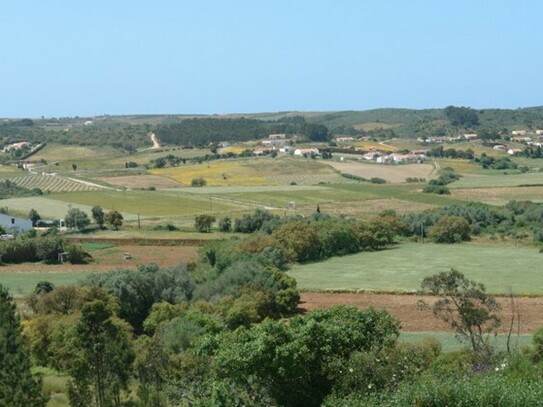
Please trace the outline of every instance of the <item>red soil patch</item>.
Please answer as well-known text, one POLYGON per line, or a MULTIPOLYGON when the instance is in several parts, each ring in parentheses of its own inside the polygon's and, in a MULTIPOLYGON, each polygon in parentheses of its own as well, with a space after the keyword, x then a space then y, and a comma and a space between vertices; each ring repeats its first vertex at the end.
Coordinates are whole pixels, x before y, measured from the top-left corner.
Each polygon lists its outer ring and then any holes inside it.
MULTIPOLYGON (((443 323, 435 317, 430 310, 419 310, 416 305, 419 300, 423 299, 430 304, 435 298, 426 296, 361 293, 326 293, 304 292, 301 296, 300 308, 307 311, 326 308, 336 305, 349 305, 361 308, 373 307, 379 309, 385 309, 401 322, 402 330, 408 332, 437 332, 452 331, 449 326, 443 323)), ((543 297, 516 297, 515 301, 520 317, 520 333, 532 333, 537 329, 543 326, 543 297)), ((511 316, 511 307, 509 298, 497 298, 502 307, 501 315, 502 321, 500 332, 507 333, 511 316)), ((516 322, 514 331, 516 334, 516 322)))
POLYGON ((109 248, 91 251, 94 261, 88 264, 74 265, 68 263, 51 265, 40 263, 29 263, 0 266, 0 271, 27 272, 41 271, 45 272, 92 271, 105 271, 119 269, 136 269, 138 264, 144 264, 155 263, 162 267, 167 267, 196 260, 199 247, 189 246, 152 246, 130 245, 120 245, 109 248), (130 260, 124 260, 124 253, 130 253, 132 257, 130 260))

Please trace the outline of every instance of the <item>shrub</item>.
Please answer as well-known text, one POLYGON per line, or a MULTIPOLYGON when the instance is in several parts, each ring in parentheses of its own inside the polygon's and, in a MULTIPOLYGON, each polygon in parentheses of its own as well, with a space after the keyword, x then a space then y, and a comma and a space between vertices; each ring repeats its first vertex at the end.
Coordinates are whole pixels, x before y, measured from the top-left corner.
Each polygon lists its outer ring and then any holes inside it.
POLYGON ((194 178, 193 180, 192 178, 191 185, 193 187, 202 187, 207 185, 207 181, 205 179, 201 178, 194 178))
POLYGON ((457 243, 463 241, 470 240, 470 235, 471 229, 469 223, 463 217, 455 216, 442 216, 429 230, 429 236, 437 243, 457 243))
POLYGON ((384 179, 379 177, 373 177, 370 179, 370 183, 377 184, 385 184, 388 182, 384 179))

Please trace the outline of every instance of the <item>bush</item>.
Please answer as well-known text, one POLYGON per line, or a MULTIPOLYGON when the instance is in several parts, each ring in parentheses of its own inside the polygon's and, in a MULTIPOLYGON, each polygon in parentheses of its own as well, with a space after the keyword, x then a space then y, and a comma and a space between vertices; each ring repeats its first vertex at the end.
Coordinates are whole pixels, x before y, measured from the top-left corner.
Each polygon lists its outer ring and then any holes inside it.
POLYGON ((205 179, 201 178, 194 178, 193 180, 192 178, 191 185, 193 187, 202 187, 207 185, 207 181, 205 179))
POLYGON ((429 236, 437 243, 458 243, 458 242, 470 240, 470 235, 471 229, 469 224, 463 217, 455 216, 442 216, 429 230, 429 236))
POLYGON ((232 223, 230 218, 228 217, 223 217, 219 222, 218 227, 220 232, 229 232, 231 231, 232 223))
POLYGON ((377 184, 385 184, 388 182, 384 179, 379 177, 373 177, 370 179, 370 183, 377 184))

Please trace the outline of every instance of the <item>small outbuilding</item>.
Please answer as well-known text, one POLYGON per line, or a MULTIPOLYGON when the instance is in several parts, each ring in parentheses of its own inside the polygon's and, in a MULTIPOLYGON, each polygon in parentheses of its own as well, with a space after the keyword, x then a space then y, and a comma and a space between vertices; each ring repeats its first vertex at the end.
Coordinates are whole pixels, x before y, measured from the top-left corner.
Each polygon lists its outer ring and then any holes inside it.
POLYGON ((0 225, 8 232, 12 234, 23 233, 33 229, 33 225, 31 220, 27 219, 20 218, 13 216, 5 214, 0 214, 0 225))

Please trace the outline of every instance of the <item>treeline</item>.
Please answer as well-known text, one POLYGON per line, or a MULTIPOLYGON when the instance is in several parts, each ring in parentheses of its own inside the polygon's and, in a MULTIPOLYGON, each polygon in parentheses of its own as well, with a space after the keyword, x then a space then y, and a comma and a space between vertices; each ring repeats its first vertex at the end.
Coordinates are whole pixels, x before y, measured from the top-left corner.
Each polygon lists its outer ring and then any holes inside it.
POLYGON ((509 202, 502 208, 493 208, 483 204, 472 202, 466 205, 453 205, 417 213, 408 213, 402 217, 403 231, 406 236, 411 236, 415 238, 428 237, 439 243, 453 243, 470 239, 470 236, 484 234, 488 235, 492 238, 504 238, 509 237, 522 240, 532 236, 534 241, 539 243, 543 242, 543 232, 541 228, 543 221, 543 204, 526 201, 518 201, 514 200, 509 202))
POLYGON ((59 262, 58 253, 64 253, 68 261, 73 264, 77 264, 84 263, 90 260, 90 255, 79 245, 66 242, 66 240, 56 234, 53 228, 51 232, 38 236, 35 231, 24 233, 19 235, 14 239, 0 241, 0 255, 1 263, 12 263, 35 262, 42 261, 48 263, 55 263, 59 262))
POLYGON ((3 143, 9 143, 22 140, 26 140, 36 144, 46 142, 67 145, 94 146, 111 146, 115 148, 123 149, 130 153, 135 152, 137 148, 152 145, 148 134, 150 133, 151 125, 132 125, 124 123, 108 124, 95 124, 87 126, 80 125, 61 127, 50 127, 35 125, 30 125, 24 126, 16 125, 12 122, 8 122, 0 126, 0 137, 3 143))
POLYGON ((272 121, 243 118, 193 118, 183 120, 177 123, 165 124, 156 126, 155 133, 160 141, 167 144, 189 146, 205 146, 211 143, 217 143, 222 141, 237 142, 266 138, 273 133, 281 133, 302 136, 312 141, 328 141, 331 136, 329 130, 325 125, 306 122, 302 116, 295 116, 272 121))
POLYGON ((260 253, 274 250, 276 258, 281 259, 285 262, 301 262, 316 261, 331 257, 371 250, 378 250, 391 245, 396 237, 401 231, 402 225, 398 217, 393 214, 383 214, 364 221, 357 221, 350 219, 335 218, 318 212, 307 218, 299 216, 281 218, 266 211, 258 210, 253 214, 248 214, 234 221, 233 231, 240 233, 254 233, 240 244, 244 250, 255 253, 260 253))

